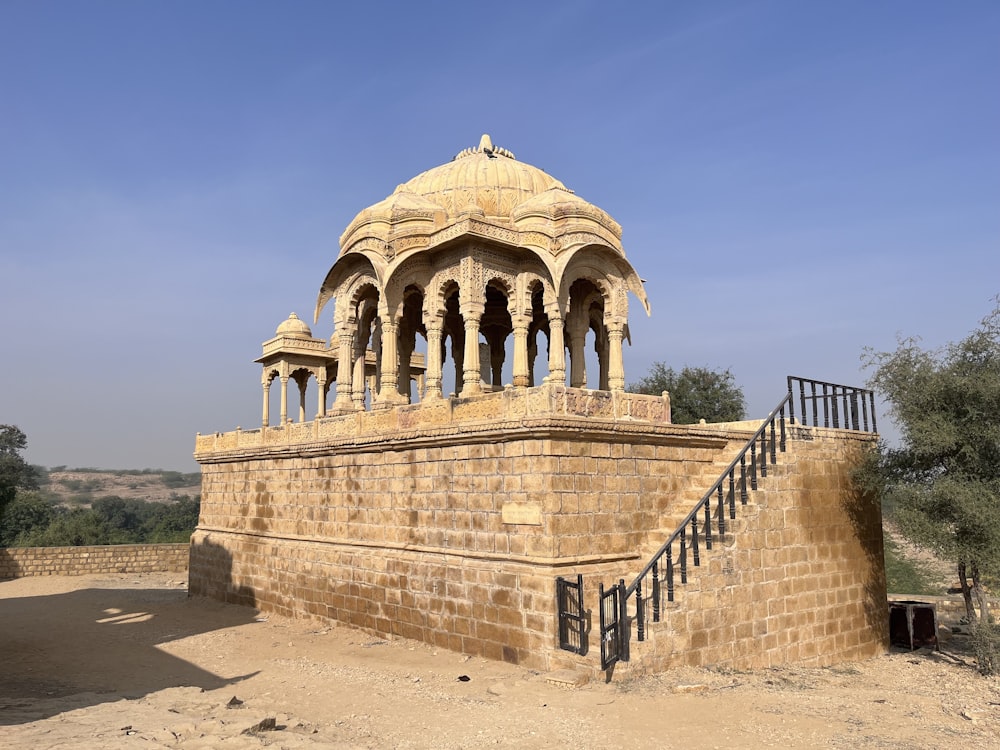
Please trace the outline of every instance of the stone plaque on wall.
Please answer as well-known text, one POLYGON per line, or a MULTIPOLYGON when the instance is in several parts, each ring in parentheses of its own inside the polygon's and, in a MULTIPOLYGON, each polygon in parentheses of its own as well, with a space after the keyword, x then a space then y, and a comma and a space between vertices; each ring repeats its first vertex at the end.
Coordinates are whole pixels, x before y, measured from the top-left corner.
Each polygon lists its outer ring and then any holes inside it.
POLYGON ((527 502, 506 502, 502 507, 502 522, 505 524, 528 525, 542 525, 542 520, 541 514, 542 510, 540 504, 527 502))

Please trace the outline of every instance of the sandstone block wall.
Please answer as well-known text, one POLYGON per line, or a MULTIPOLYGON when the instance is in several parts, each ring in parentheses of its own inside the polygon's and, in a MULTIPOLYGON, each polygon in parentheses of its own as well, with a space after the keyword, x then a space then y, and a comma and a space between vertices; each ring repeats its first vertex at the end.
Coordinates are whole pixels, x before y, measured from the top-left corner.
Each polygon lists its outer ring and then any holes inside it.
POLYGON ((851 485, 849 472, 869 437, 811 429, 789 444, 789 451, 751 497, 751 505, 738 509, 739 519, 727 544, 705 552, 701 567, 689 567, 689 584, 681 587, 678 576, 676 602, 667 604, 664 582, 662 623, 652 623, 652 603, 647 601, 648 640, 638 644, 633 634, 631 660, 622 670, 655 671, 678 665, 711 665, 745 670, 791 664, 822 666, 870 657, 884 651, 889 640, 880 505, 858 495, 851 485))
POLYGON ((289 615, 334 618, 379 634, 411 637, 464 652, 547 669, 556 647, 555 577, 578 571, 621 571, 639 559, 647 533, 680 490, 689 488, 695 467, 709 467, 729 443, 723 435, 699 436, 669 425, 639 446, 635 436, 581 422, 568 429, 565 424, 540 422, 528 427, 459 429, 437 437, 436 443, 415 447, 404 436, 393 442, 340 444, 307 456, 264 455, 217 462, 203 460, 202 515, 193 540, 190 591, 289 615))
MULTIPOLYGON (((598 583, 630 580, 753 434, 756 424, 679 426, 631 420, 599 411, 615 402, 544 387, 525 401, 506 394, 340 417, 301 426, 297 440, 265 431, 256 443, 234 433, 199 439, 197 456, 203 471, 201 517, 191 545, 190 592, 292 616, 327 618, 360 627, 378 635, 410 637, 459 651, 544 669, 574 664, 597 668, 598 583), (555 578, 583 573, 592 632, 587 658, 558 650, 555 578), (371 432, 356 429, 360 419, 381 424, 371 432), (413 418, 420 408, 429 421, 413 418)), ((786 663, 827 664, 877 653, 884 645, 886 607, 879 508, 852 494, 848 476, 857 452, 872 436, 797 427, 795 436, 725 542, 692 573, 692 581, 642 645, 633 640, 632 669, 659 669, 675 664, 716 664, 743 668, 786 663)))
POLYGON ((13 548, 0 549, 0 579, 50 575, 69 576, 106 573, 187 572, 190 549, 189 543, 173 544, 121 545, 65 547, 13 548))

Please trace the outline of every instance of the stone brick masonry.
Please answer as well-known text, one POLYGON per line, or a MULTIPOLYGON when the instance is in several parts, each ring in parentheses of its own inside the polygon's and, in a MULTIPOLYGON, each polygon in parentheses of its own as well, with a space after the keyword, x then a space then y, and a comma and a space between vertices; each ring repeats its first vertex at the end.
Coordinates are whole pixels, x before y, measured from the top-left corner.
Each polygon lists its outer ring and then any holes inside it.
MULTIPOLYGON (((409 637, 458 651, 545 669, 581 662, 557 646, 555 577, 585 574, 588 606, 596 622, 596 583, 634 575, 682 515, 687 512, 749 437, 746 427, 667 424, 553 414, 540 408, 517 419, 472 420, 401 429, 399 417, 382 412, 386 432, 239 448, 226 435, 216 439, 224 450, 199 450, 203 470, 202 513, 191 551, 190 592, 289 615, 339 620, 381 635, 409 637)), ((659 668, 677 663, 764 665, 812 660, 828 663, 876 653, 884 635, 871 617, 871 601, 885 606, 884 585, 874 558, 882 552, 878 506, 852 498, 847 484, 853 453, 865 438, 812 430, 808 440, 792 441, 786 464, 754 498, 729 546, 698 570, 704 584, 685 593, 686 601, 637 652, 637 665, 659 668)))
POLYGON ((796 429, 797 436, 744 508, 738 508, 739 518, 724 543, 705 553, 702 566, 690 569, 688 585, 678 586, 675 603, 664 603, 661 623, 649 625, 646 643, 632 643, 632 659, 622 670, 657 671, 677 665, 710 665, 723 668, 750 669, 792 664, 819 666, 871 657, 883 651, 888 639, 881 517, 878 505, 859 495, 851 486, 850 471, 868 436, 820 429, 796 429))
POLYGON ((65 547, 15 548, 0 549, 0 579, 7 579, 34 576, 71 576, 102 573, 187 572, 190 549, 190 544, 117 545, 65 547))
MULTIPOLYGON (((495 434, 493 443, 472 442, 476 436, 453 436, 451 444, 424 448, 378 447, 320 457, 260 459, 204 466, 201 522, 194 538, 190 591, 279 612, 334 618, 384 634, 416 638, 460 651, 527 664, 543 664, 554 647, 553 618, 554 578, 569 567, 620 569, 639 555, 647 527, 655 523, 660 508, 640 498, 668 496, 657 489, 675 486, 683 454, 668 435, 638 458, 631 447, 590 431, 542 438, 495 434), (651 468, 676 462, 675 471, 651 468)), ((692 448, 686 453, 689 464, 708 461, 711 450, 692 448)))

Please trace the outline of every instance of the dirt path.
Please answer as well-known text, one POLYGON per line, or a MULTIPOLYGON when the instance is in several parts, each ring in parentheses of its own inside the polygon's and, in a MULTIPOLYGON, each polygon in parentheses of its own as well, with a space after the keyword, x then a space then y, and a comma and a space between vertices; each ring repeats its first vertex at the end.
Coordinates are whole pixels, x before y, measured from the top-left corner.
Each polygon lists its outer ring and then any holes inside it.
POLYGON ((252 610, 187 597, 183 581, 165 574, 0 580, 0 656, 6 673, 0 685, 0 748, 475 748, 490 746, 517 748, 746 748, 934 748, 962 750, 1000 746, 1000 680, 978 677, 965 654, 893 653, 867 662, 825 669, 788 669, 738 673, 685 669, 658 676, 567 688, 549 683, 544 675, 403 640, 387 642, 346 628, 305 621, 257 617, 252 610), (269 718, 276 728, 245 733, 269 718))

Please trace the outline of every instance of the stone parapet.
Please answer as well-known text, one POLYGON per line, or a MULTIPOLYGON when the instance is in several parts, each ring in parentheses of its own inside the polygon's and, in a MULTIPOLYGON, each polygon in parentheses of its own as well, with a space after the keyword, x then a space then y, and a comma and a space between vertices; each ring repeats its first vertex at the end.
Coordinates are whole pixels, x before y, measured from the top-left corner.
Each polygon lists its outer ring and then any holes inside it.
POLYGON ((71 576, 108 573, 187 572, 190 549, 190 545, 186 543, 173 544, 106 545, 96 546, 10 548, 0 549, 0 579, 55 575, 60 576, 71 576))
MULTIPOLYGON (((497 429, 532 431, 546 424, 555 429, 579 430, 594 421, 632 435, 648 433, 654 427, 657 434, 690 436, 690 428, 672 429, 669 398, 624 392, 599 391, 547 384, 531 388, 512 388, 467 398, 451 397, 380 410, 360 411, 281 426, 197 435, 194 457, 201 463, 230 460, 248 452, 255 455, 261 448, 276 453, 291 449, 327 450, 331 447, 392 442, 436 442, 453 434, 462 434, 467 439, 478 433, 483 440, 492 440, 497 429)), ((705 428, 706 435, 719 432, 705 428)))

